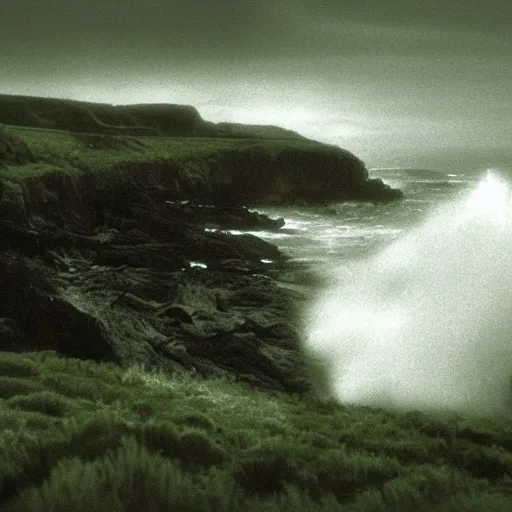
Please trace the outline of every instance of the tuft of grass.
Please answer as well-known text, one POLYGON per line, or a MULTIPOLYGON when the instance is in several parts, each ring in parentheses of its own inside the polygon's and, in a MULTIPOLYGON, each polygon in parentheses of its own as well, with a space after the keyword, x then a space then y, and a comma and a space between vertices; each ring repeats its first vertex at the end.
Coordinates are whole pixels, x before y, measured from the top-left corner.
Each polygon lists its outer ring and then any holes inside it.
POLYGON ((0 375, 11 377, 18 377, 22 378, 27 377, 35 377, 39 374, 39 370, 34 362, 28 359, 13 353, 7 352, 0 352, 0 375))
POLYGON ((0 399, 6 399, 16 395, 23 395, 33 393, 44 389, 42 385, 38 382, 35 382, 26 378, 11 377, 0 375, 0 399))
POLYGON ((178 459, 185 468, 189 470, 199 467, 209 467, 223 462, 227 458, 227 454, 225 450, 215 444, 203 431, 191 429, 179 434, 177 428, 166 423, 154 424, 156 423, 149 423, 144 425, 140 432, 140 442, 151 451, 173 459, 178 459))
POLYGON ((218 465, 224 462, 228 457, 225 449, 218 446, 203 432, 199 430, 194 430, 190 429, 181 434, 177 448, 176 455, 181 461, 185 468, 192 468, 195 466, 209 467, 214 465, 218 465))
POLYGON ((181 411, 171 417, 172 421, 177 424, 181 424, 200 429, 204 430, 209 433, 214 433, 217 429, 215 422, 208 416, 204 413, 198 412, 192 410, 190 411, 181 411))
POLYGON ((97 413, 93 416, 81 421, 77 419, 71 420, 62 425, 61 430, 66 439, 66 444, 61 446, 61 453, 57 454, 59 456, 75 456, 85 460, 92 460, 103 455, 109 451, 118 447, 123 436, 132 433, 132 428, 128 422, 118 418, 116 414, 110 411, 105 411, 97 413))
POLYGON ((51 391, 41 391, 22 395, 13 396, 5 401, 9 407, 21 409, 25 411, 37 412, 51 416, 56 416, 61 417, 73 411, 75 403, 58 394, 51 391))
POLYGON ((486 492, 481 493, 473 492, 468 493, 461 493, 450 497, 434 509, 430 509, 436 512, 466 511, 468 512, 507 512, 512 510, 512 497, 508 496, 504 496, 498 493, 486 492))
POLYGON ((485 478, 494 481, 499 481, 505 476, 512 477, 512 455, 509 451, 497 446, 484 447, 469 442, 465 440, 460 441, 456 439, 449 454, 450 460, 460 468, 479 478, 485 478))
POLYGON ((358 493, 371 487, 377 487, 401 474, 402 470, 400 463, 396 459, 374 455, 370 453, 357 451, 349 452, 344 448, 335 450, 330 450, 318 458, 316 471, 319 486, 322 490, 332 493, 340 503, 350 502, 358 493))
POLYGON ((247 451, 242 459, 234 469, 234 478, 245 490, 262 495, 268 495, 282 492, 287 484, 303 486, 307 483, 308 488, 312 486, 308 474, 300 469, 301 458, 297 458, 296 448, 289 445, 278 438, 264 440, 257 446, 247 451))
POLYGON ((137 511, 141 510, 165 512, 171 510, 179 510, 185 512, 196 512, 218 510, 228 510, 231 493, 230 482, 217 475, 211 475, 204 481, 182 471, 176 463, 150 452, 132 437, 124 437, 119 448, 97 460, 85 464, 76 458, 61 461, 42 485, 36 488, 26 490, 13 500, 6 512, 23 510, 27 512, 74 510, 78 512, 102 512, 106 510, 117 512, 137 511))
POLYGON ((148 399, 140 399, 131 404, 131 410, 142 420, 148 420, 154 415, 156 408, 152 400, 148 399))
POLYGON ((100 378, 100 376, 97 377, 81 373, 76 373, 70 374, 65 371, 59 371, 54 373, 44 375, 41 379, 46 386, 55 391, 75 399, 83 399, 91 401, 101 400, 101 402, 110 404, 120 400, 128 400, 133 395, 120 384, 111 384, 100 378))

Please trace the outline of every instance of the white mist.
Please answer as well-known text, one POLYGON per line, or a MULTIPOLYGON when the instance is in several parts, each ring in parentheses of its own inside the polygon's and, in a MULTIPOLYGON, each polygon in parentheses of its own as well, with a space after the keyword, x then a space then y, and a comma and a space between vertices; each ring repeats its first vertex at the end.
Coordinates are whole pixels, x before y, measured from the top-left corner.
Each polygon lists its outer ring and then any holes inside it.
POLYGON ((444 409, 481 414, 492 414, 507 411, 512 371, 512 209, 508 184, 489 173, 472 192, 444 206, 419 226, 414 228, 375 257, 355 264, 344 263, 330 274, 331 286, 321 292, 311 309, 306 328, 306 346, 326 363, 333 392, 343 402, 404 408, 444 409))

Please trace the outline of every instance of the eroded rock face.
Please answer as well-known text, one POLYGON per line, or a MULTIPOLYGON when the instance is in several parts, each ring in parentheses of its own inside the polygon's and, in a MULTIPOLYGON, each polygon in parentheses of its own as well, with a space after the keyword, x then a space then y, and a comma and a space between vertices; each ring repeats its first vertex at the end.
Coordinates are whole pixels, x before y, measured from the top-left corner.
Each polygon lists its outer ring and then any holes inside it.
POLYGON ((262 148, 257 146, 242 154, 234 151, 225 151, 209 162, 212 172, 212 194, 218 201, 230 204, 316 204, 324 202, 350 199, 352 192, 368 179, 368 172, 363 162, 349 152, 336 147, 320 146, 313 148, 295 149, 287 148, 274 155, 262 148))
MULTIPOLYGON (((92 220, 84 218, 83 225, 67 222, 59 201, 32 206, 31 224, 0 220, 0 238, 3 244, 0 253, 0 350, 55 350, 64 355, 118 363, 126 366, 136 363, 167 370, 193 369, 203 376, 231 374, 253 385, 282 390, 302 391, 308 386, 293 317, 298 302, 292 293, 282 290, 266 274, 285 260, 276 247, 251 235, 232 236, 222 232, 205 232, 204 225, 215 222, 221 228, 224 222, 246 228, 276 226, 282 224, 241 208, 230 209, 202 206, 199 215, 189 203, 171 205, 139 197, 138 203, 115 203, 92 231, 86 231, 92 220), (262 263, 261 259, 272 260, 274 264, 262 263)), ((83 201, 76 206, 82 209, 87 206, 86 195, 82 195, 83 201)), ((42 197, 36 186, 31 197, 42 197)))
MULTIPOLYGON (((250 234, 232 236, 225 229, 280 229, 285 221, 250 212, 244 204, 301 204, 345 200, 389 200, 396 193, 377 180, 369 180, 364 163, 350 153, 335 147, 297 139, 265 142, 264 137, 242 144, 211 142, 200 146, 200 157, 192 151, 186 158, 171 149, 165 158, 146 140, 131 137, 141 130, 147 135, 183 130, 189 135, 200 128, 211 136, 215 126, 201 124, 197 111, 170 106, 112 108, 108 106, 58 100, 3 97, 0 104, 14 106, 1 110, 5 114, 25 112, 21 125, 40 119, 44 128, 69 129, 82 149, 63 154, 57 143, 42 152, 6 130, 0 131, 0 350, 55 350, 65 355, 173 370, 194 369, 204 376, 230 374, 257 386, 299 391, 309 387, 294 315, 303 298, 281 288, 269 277, 285 259, 276 247, 250 234), (87 155, 99 165, 90 167, 87 155), (176 124, 167 123, 176 114, 176 124)), ((225 129, 227 135, 244 136, 243 126, 236 132, 225 129)))
POLYGON ((361 183, 353 192, 353 197, 354 199, 377 202, 391 202, 402 198, 403 194, 401 190, 392 188, 388 185, 384 183, 382 179, 378 178, 372 178, 374 179, 369 179, 361 183))

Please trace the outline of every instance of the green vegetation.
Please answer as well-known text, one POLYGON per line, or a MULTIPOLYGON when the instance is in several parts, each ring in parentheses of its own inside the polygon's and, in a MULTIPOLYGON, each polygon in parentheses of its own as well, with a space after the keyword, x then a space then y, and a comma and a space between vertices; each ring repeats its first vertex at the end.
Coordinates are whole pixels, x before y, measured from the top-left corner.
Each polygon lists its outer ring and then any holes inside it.
POLYGON ((304 149, 321 147, 320 143, 301 139, 291 140, 269 139, 264 141, 257 139, 188 137, 154 137, 96 134, 76 134, 69 132, 52 131, 10 126, 0 129, 0 160, 6 164, 0 171, 1 176, 12 179, 22 176, 26 178, 40 175, 51 170, 51 166, 72 173, 103 171, 114 168, 141 163, 154 164, 172 161, 183 164, 200 163, 225 151, 264 151, 271 157, 286 148, 300 148, 304 149))
POLYGON ((121 368, 116 365, 59 357, 52 351, 22 354, 0 353, 0 508, 8 512, 53 511, 199 511, 442 510, 512 510, 512 426, 504 421, 428 415, 416 411, 401 413, 366 407, 346 406, 308 396, 302 397, 251 389, 226 379, 204 380, 190 374, 170 375, 145 371, 142 367, 121 368))

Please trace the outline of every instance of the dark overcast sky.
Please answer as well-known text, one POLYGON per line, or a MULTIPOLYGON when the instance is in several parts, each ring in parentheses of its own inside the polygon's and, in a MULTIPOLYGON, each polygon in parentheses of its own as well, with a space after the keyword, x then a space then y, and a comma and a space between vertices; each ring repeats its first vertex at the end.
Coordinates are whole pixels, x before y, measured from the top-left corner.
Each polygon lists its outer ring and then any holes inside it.
POLYGON ((253 0, 181 0, 0 0, 0 92, 61 97, 115 103, 146 102, 190 103, 196 106, 206 120, 278 124, 350 149, 372 165, 414 164, 414 154, 445 147, 510 147, 512 128, 512 0, 348 0, 253 0))

